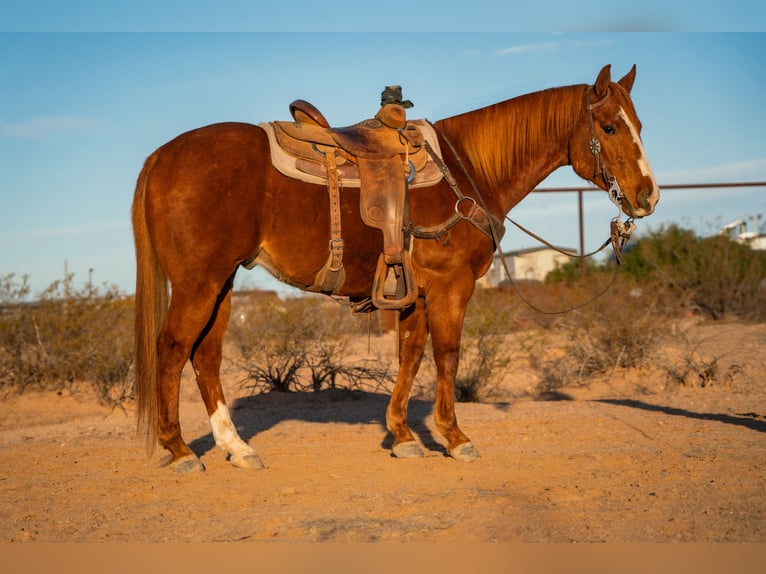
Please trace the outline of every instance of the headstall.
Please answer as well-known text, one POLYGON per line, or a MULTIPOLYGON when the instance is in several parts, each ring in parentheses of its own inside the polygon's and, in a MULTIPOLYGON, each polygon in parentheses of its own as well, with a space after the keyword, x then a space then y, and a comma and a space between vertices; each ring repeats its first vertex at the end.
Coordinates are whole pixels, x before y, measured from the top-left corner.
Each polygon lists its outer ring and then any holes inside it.
POLYGON ((601 158, 601 144, 595 132, 592 110, 602 105, 612 95, 609 89, 605 96, 598 101, 591 103, 592 88, 586 92, 586 107, 591 138, 589 144, 589 148, 594 157, 594 168, 593 179, 597 178, 600 172, 608 188, 607 192, 608 198, 618 207, 618 215, 611 221, 610 230, 610 236, 617 263, 622 264, 621 250, 637 227, 633 222, 635 213, 630 201, 626 199, 620 187, 616 177, 611 172, 601 158), (622 207, 626 205, 631 214, 625 222, 622 221, 622 207))

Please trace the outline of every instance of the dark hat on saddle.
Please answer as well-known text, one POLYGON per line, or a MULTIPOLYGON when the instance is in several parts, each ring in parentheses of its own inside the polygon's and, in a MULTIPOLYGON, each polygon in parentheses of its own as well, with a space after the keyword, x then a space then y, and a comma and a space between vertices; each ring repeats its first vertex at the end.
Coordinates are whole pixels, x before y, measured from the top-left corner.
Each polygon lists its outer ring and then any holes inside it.
POLYGON ((381 106, 392 103, 397 104, 406 109, 413 107, 414 104, 409 100, 402 100, 402 87, 397 85, 386 86, 381 95, 381 106))

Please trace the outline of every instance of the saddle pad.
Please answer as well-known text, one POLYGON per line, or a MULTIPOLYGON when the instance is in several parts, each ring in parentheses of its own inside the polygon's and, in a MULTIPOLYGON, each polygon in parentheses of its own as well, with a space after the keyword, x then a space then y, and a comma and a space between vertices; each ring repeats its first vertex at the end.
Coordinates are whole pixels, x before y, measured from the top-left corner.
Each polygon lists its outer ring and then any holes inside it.
MULTIPOLYGON (((289 154, 279 145, 274 126, 268 122, 258 124, 267 134, 270 146, 272 165, 281 173, 286 176, 306 182, 325 186, 326 181, 321 164, 304 160, 289 154)), ((414 180, 409 184, 409 188, 425 187, 434 185, 440 181, 443 176, 441 171, 429 155, 424 167, 416 172, 414 180)), ((343 187, 361 188, 361 181, 358 166, 348 162, 338 165, 339 184, 343 187)), ((417 127, 437 155, 441 158, 441 153, 436 135, 430 124, 424 120, 414 120, 407 123, 417 127)))

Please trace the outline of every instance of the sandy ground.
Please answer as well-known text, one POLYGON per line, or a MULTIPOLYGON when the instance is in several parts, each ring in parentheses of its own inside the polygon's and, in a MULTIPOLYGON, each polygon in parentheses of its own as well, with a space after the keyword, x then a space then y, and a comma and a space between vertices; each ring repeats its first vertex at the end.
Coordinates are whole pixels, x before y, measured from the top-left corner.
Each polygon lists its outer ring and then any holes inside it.
MULTIPOLYGON (((766 340, 766 326, 708 326, 714 350, 743 366, 735 380, 703 387, 670 385, 658 372, 617 372, 551 401, 537 400, 531 392, 536 374, 522 364, 506 373, 506 397, 489 404, 458 404, 459 421, 483 455, 479 462, 461 463, 448 458, 431 421, 431 401, 420 395, 411 400, 411 425, 428 453, 424 459, 399 461, 389 455, 390 438, 383 424, 387 395, 336 389, 317 393, 248 395, 227 378, 233 417, 243 438, 255 447, 268 468, 261 471, 236 470, 214 444, 201 400, 188 373, 183 384, 182 420, 185 436, 206 467, 206 472, 183 477, 164 467, 166 456, 160 449, 148 458, 142 440, 136 437, 133 409, 109 411, 87 395, 30 394, 4 400, 0 427, 0 542, 575 542, 766 542, 766 373, 760 356, 766 340)), ((391 339, 383 338, 374 344, 389 345, 391 339)))

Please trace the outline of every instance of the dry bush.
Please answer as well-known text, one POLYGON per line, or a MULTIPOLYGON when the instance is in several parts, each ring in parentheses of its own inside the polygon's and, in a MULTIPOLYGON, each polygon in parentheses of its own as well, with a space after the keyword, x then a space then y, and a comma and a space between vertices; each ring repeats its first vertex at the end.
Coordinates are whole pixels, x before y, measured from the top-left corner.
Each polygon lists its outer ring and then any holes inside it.
MULTIPOLYGON (((576 372, 581 368, 574 359, 553 365, 547 356, 550 352, 550 339, 559 339, 565 325, 569 325, 568 338, 577 328, 576 312, 568 310, 590 300, 595 292, 601 292, 610 282, 599 276, 596 284, 546 284, 522 281, 514 286, 506 285, 496 288, 478 288, 469 303, 464 320, 460 350, 460 362, 455 384, 455 399, 460 402, 489 402, 508 395, 505 380, 509 367, 522 351, 528 355, 529 365, 542 374, 544 385, 552 388, 564 385, 571 372, 576 372), (524 331, 524 335, 513 338, 512 348, 508 335, 524 331), (555 369, 565 366, 567 372, 557 374, 555 369), (570 317, 571 323, 562 323, 562 317, 570 317), (541 314, 535 307, 551 312, 541 314)), ((435 375, 432 350, 427 346, 422 366, 416 380, 416 391, 425 397, 432 398, 435 375)), ((584 344, 598 347, 599 343, 592 341, 584 344)), ((584 348, 581 357, 587 353, 584 348)))
POLYGON ((478 289, 469 303, 464 321, 460 352, 460 364, 455 384, 455 399, 460 402, 488 402, 500 394, 504 371, 511 359, 511 354, 505 343, 505 335, 511 331, 519 316, 518 301, 506 295, 478 289))
MULTIPOLYGON (((567 385, 586 385, 592 376, 607 374, 615 370, 653 366, 664 372, 669 380, 682 385, 704 386, 715 383, 728 383, 743 372, 740 364, 727 362, 715 354, 701 354, 677 327, 679 319, 692 313, 715 320, 727 317, 756 321, 766 319, 766 254, 721 236, 700 239, 693 232, 670 226, 650 233, 635 243, 624 253, 625 263, 620 268, 615 284, 603 295, 585 307, 561 316, 555 327, 565 342, 562 355, 553 361, 538 362, 534 365, 541 373, 539 396, 554 396, 567 385), (676 356, 670 357, 662 350, 671 346, 681 347, 676 356)), ((574 262, 549 276, 548 281, 565 285, 574 292, 596 291, 596 285, 613 272, 608 265, 588 265, 586 279, 579 279, 578 263, 574 262)))
POLYGON ((739 357, 726 356, 732 352, 716 342, 716 338, 727 336, 716 327, 714 334, 706 338, 693 338, 689 331, 681 326, 686 322, 700 319, 682 319, 667 303, 672 294, 660 286, 638 288, 630 277, 619 277, 610 291, 585 307, 563 315, 551 330, 560 344, 560 353, 552 359, 531 361, 531 365, 539 372, 540 381, 535 391, 536 397, 547 399, 561 397, 566 387, 585 387, 595 378, 623 370, 636 369, 657 371, 672 384, 693 387, 704 387, 712 385, 730 386, 734 380, 744 375, 743 363, 739 357))
MULTIPOLYGON (((388 392, 392 389, 397 365, 390 365, 378 357, 360 357, 349 353, 350 339, 366 336, 364 321, 360 322, 347 308, 323 299, 307 297, 277 302, 263 302, 252 305, 242 320, 237 312, 229 327, 228 340, 238 352, 232 361, 234 368, 247 374, 242 384, 254 392, 317 390, 339 386, 388 392)), ((479 289, 470 304, 466 317, 461 348, 461 366, 456 383, 456 399, 468 402, 492 400, 499 392, 504 369, 511 355, 504 345, 504 337, 518 320, 519 302, 506 294, 501 297, 479 289)), ((423 358, 425 377, 434 378, 431 356, 423 358)))
POLYGON ((349 351, 350 339, 361 335, 358 322, 347 307, 313 297, 302 297, 279 302, 270 301, 252 304, 244 316, 240 315, 231 321, 227 337, 238 353, 232 361, 234 367, 247 375, 241 383, 252 392, 321 390, 342 385, 348 388, 378 391, 391 383, 393 378, 388 365, 379 358, 353 356, 349 351))
POLYGON ((736 378, 743 374, 743 366, 738 363, 723 365, 720 357, 713 355, 702 356, 697 353, 690 353, 681 357, 680 361, 664 364, 663 369, 666 374, 667 380, 678 385, 692 387, 706 387, 714 385, 729 387, 736 378))
POLYGON ((130 367, 133 353, 132 318, 132 300, 125 297, 114 287, 86 285, 79 290, 73 286, 73 274, 54 282, 33 302, 27 302, 29 288, 26 276, 19 281, 12 274, 0 277, 0 303, 2 310, 0 317, 0 389, 5 393, 45 390, 71 390, 84 383, 92 387, 101 401, 113 405, 119 404, 131 395, 130 367))
POLYGON ((561 315, 553 329, 564 343, 563 353, 552 361, 534 364, 541 372, 541 381, 536 392, 540 397, 554 396, 567 386, 583 386, 594 376, 606 374, 618 369, 640 368, 649 364, 666 331, 669 317, 658 312, 659 292, 638 288, 630 277, 618 277, 608 291, 585 306, 561 315))
POLYGON ((665 351, 658 353, 656 364, 665 375, 667 382, 677 386, 696 387, 722 386, 728 388, 738 379, 746 376, 744 364, 753 358, 761 355, 761 348, 752 348, 746 344, 739 344, 733 347, 725 344, 722 340, 730 336, 730 331, 717 329, 712 334, 706 335, 704 331, 693 333, 679 321, 672 325, 668 338, 673 340, 674 346, 668 345, 665 351))

